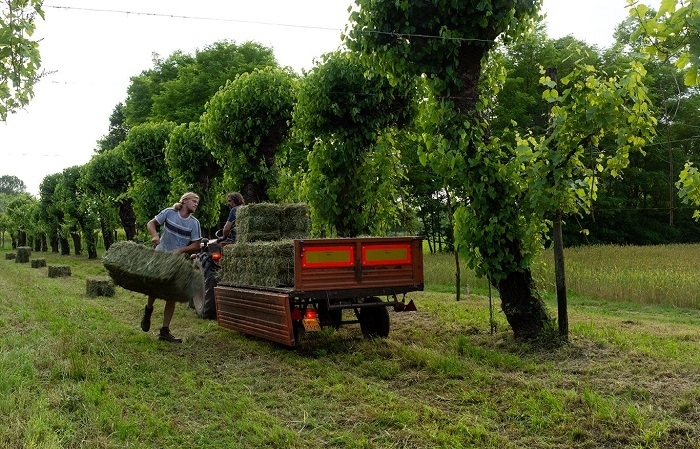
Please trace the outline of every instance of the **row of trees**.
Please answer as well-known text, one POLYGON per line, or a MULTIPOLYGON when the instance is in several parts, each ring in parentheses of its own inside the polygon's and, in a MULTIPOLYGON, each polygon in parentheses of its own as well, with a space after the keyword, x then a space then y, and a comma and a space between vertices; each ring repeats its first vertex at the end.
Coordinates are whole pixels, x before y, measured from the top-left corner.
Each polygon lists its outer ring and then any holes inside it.
MULTIPOLYGON (((418 221, 427 235, 444 236, 476 272, 489 278, 501 295, 503 309, 517 338, 538 337, 551 323, 533 282, 529 266, 534 255, 568 217, 582 217, 592 211, 593 200, 605 194, 614 199, 620 174, 644 152, 657 154, 653 132, 665 124, 667 148, 677 151, 671 132, 683 132, 669 106, 682 104, 691 110, 698 93, 691 89, 664 90, 667 80, 685 76, 683 68, 655 62, 645 68, 637 54, 647 43, 635 39, 640 21, 629 21, 619 29, 617 47, 603 52, 570 38, 550 42, 535 26, 540 1, 444 2, 358 0, 344 41, 347 48, 324 56, 313 69, 301 76, 277 65, 272 50, 251 42, 240 45, 222 41, 192 55, 176 53, 163 60, 154 56, 154 67, 133 78, 125 102, 114 107, 109 129, 89 163, 44 178, 40 199, 12 209, 15 230, 63 252, 71 235, 77 253, 82 232, 91 258, 95 256, 95 229, 101 229, 107 248, 116 228, 123 228, 130 239, 157 211, 188 189, 202 195, 197 215, 209 231, 220 225, 224 192, 240 189, 248 201, 306 201, 311 205, 316 235, 385 234, 397 229, 412 231, 418 221)), ((627 200, 662 201, 641 176, 627 200)), ((669 183, 675 169, 671 162, 667 171, 669 183)))

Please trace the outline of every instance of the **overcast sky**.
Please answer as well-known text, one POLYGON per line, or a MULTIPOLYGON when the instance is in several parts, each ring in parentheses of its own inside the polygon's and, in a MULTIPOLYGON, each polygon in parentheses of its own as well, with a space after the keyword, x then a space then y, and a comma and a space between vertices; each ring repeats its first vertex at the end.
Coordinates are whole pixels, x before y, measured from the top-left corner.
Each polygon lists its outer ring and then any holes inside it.
MULTIPOLYGON (((38 196, 40 184, 44 177, 75 165, 85 165, 93 155, 97 140, 108 132, 109 118, 116 104, 124 101, 130 78, 152 67, 152 53, 165 57, 178 50, 191 54, 217 41, 228 40, 240 43, 253 40, 273 48, 277 61, 298 71, 312 67, 315 58, 338 48, 352 0, 196 0, 44 0, 45 21, 39 21, 36 35, 43 39, 40 45, 43 69, 50 72, 35 89, 35 97, 26 109, 10 116, 5 124, 0 122, 0 175, 14 175, 26 184, 28 193, 38 196)), ((604 47, 611 45, 615 26, 626 17, 626 0, 544 0, 544 12, 548 15, 547 28, 549 37, 556 38, 570 34, 589 43, 604 47)))

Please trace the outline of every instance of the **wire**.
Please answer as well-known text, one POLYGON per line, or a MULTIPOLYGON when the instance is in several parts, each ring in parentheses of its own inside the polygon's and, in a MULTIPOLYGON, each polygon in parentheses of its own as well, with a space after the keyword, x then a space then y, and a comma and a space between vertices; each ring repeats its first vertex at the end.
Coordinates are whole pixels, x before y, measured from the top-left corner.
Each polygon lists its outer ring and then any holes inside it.
POLYGON ((328 27, 304 25, 290 24, 281 23, 244 20, 212 17, 205 17, 181 15, 162 13, 158 13, 134 11, 110 9, 104 9, 64 6, 48 5, 43 5, 44 8, 49 8, 65 10, 82 11, 94 12, 115 13, 130 15, 154 17, 159 17, 192 20, 214 21, 239 23, 259 25, 309 29, 314 29, 328 31, 342 31, 341 29, 328 27))
MULTIPOLYGON (((163 13, 159 13, 132 11, 111 9, 104 9, 64 6, 48 5, 43 5, 44 8, 93 12, 116 13, 130 15, 171 18, 190 20, 200 20, 239 23, 268 26, 322 30, 325 31, 335 31, 342 32, 342 29, 329 27, 305 25, 289 24, 273 22, 251 21, 247 20, 223 18, 180 15, 163 13)), ((359 33, 387 35, 402 38, 415 38, 448 40, 460 42, 477 42, 494 43, 497 41, 490 39, 479 39, 422 34, 401 33, 372 30, 360 30, 359 33)))

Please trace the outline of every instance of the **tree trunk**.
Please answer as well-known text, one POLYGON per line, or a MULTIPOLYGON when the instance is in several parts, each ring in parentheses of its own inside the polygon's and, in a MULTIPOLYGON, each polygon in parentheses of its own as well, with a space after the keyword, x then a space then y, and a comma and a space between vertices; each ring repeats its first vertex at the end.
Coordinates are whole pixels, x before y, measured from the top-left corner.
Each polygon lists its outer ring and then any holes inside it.
POLYGON ((136 219, 135 214, 133 208, 133 201, 129 199, 124 199, 119 202, 119 215, 121 223, 126 235, 126 240, 133 241, 136 235, 136 219))
POLYGON ((500 295, 502 303, 502 309, 513 331, 516 340, 532 340, 542 335, 550 319, 543 302, 535 288, 530 269, 522 271, 509 273, 506 278, 494 284, 500 295))
POLYGON ((68 239, 62 236, 59 237, 59 241, 60 251, 61 255, 69 255, 70 253, 70 248, 69 244, 68 239))
POLYGON ((113 233, 105 220, 101 218, 100 221, 101 228, 105 250, 108 250, 113 243, 114 242, 113 237, 113 233))
POLYGON ((73 241, 74 247, 74 254, 77 256, 82 255, 82 245, 81 236, 77 229, 73 229, 70 231, 70 235, 73 241))

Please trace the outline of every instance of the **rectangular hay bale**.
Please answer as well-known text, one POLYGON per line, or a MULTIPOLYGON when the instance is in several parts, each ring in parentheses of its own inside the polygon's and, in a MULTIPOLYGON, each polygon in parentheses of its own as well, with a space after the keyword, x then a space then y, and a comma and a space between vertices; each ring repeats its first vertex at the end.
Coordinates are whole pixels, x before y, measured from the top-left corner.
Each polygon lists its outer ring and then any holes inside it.
POLYGON ((65 277, 71 277, 71 270, 70 266, 66 265, 48 265, 48 278, 65 277))
POLYGON ((180 302, 188 302, 201 287, 203 280, 202 271, 194 269, 193 263, 182 254, 154 250, 145 246, 129 241, 122 241, 113 244, 103 257, 103 264, 116 284, 126 289, 158 298, 180 302))
POLYGON ((293 241, 238 243, 224 247, 222 261, 221 282, 238 285, 243 285, 263 287, 290 287, 294 285, 294 246, 293 241))
POLYGON ((35 258, 30 260, 31 269, 32 268, 39 268, 46 267, 46 260, 43 258, 35 258))
POLYGON ((95 297, 99 296, 112 297, 115 295, 115 286, 111 278, 107 276, 101 276, 97 277, 90 277, 86 279, 86 295, 89 297, 95 297))
POLYGON ((310 208, 307 204, 301 203, 278 204, 272 203, 258 203, 239 207, 236 216, 236 229, 237 241, 243 243, 249 243, 261 241, 275 241, 308 238, 311 230, 310 208))
POLYGON ((31 247, 25 246, 20 246, 16 248, 17 251, 15 261, 17 263, 28 263, 31 255, 32 249, 31 247))

